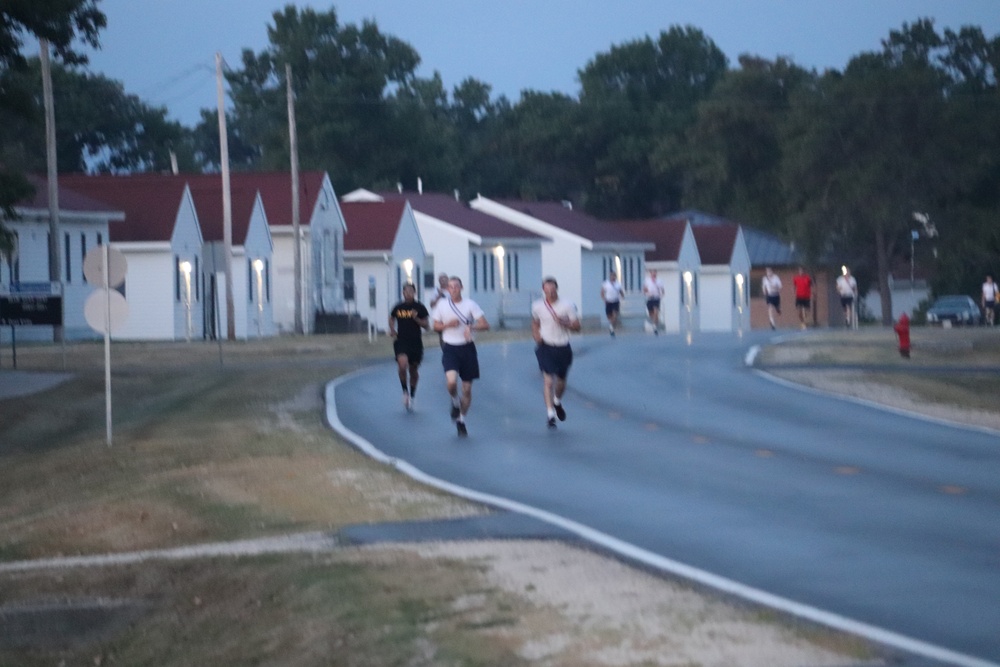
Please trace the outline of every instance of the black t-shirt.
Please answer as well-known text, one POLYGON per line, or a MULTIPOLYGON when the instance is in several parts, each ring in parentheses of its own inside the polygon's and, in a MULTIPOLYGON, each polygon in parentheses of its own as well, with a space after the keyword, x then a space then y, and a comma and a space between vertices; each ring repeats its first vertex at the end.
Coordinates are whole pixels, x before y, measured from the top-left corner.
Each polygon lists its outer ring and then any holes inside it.
POLYGON ((428 318, 429 314, 427 309, 420 301, 407 302, 403 301, 394 306, 391 312, 391 317, 396 320, 396 326, 398 338, 402 340, 421 340, 421 327, 418 320, 428 318))

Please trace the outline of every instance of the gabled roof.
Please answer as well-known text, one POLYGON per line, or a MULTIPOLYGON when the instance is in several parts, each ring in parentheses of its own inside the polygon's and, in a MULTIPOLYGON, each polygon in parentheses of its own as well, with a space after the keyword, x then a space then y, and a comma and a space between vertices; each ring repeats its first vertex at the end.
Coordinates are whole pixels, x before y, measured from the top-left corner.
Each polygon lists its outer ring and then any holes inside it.
POLYGON ((487 238, 545 239, 545 237, 471 208, 468 204, 457 200, 452 196, 440 193, 405 193, 381 193, 377 194, 385 201, 409 201, 413 210, 445 222, 471 233, 487 238))
MULTIPOLYGON (((291 176, 290 172, 239 172, 231 174, 231 187, 249 188, 260 192, 270 226, 292 226, 292 199, 291 176)), ((301 225, 309 225, 318 198, 323 189, 325 171, 305 171, 299 173, 299 221, 301 225)), ((336 202, 332 200, 331 205, 336 206, 336 202)))
POLYGON ((406 206, 406 200, 390 202, 344 202, 340 204, 341 210, 350 232, 344 235, 344 251, 386 251, 392 249, 406 206))
MULTIPOLYGON (((784 241, 772 234, 746 226, 742 226, 745 242, 750 260, 752 266, 793 266, 799 264, 801 260, 793 245, 784 241)), ((702 226, 725 225, 735 225, 736 223, 721 217, 695 210, 688 210, 670 215, 673 219, 680 217, 688 219, 694 230, 702 226)))
POLYGON ((597 219, 560 202, 530 202, 500 199, 494 201, 511 209, 530 216, 563 230, 597 243, 642 243, 643 241, 618 226, 597 219))
MULTIPOLYGON (((59 177, 59 211, 99 214, 108 214, 109 218, 119 220, 123 218, 123 213, 107 202, 92 197, 67 187, 61 187, 64 181, 63 177, 59 177)), ((16 203, 15 207, 27 210, 39 210, 48 211, 48 178, 43 176, 29 174, 25 177, 35 189, 34 195, 16 203)))
POLYGON ((110 204, 125 213, 125 223, 109 226, 110 240, 114 242, 167 242, 171 240, 186 187, 186 182, 174 179, 157 180, 111 175, 60 174, 59 180, 70 188, 87 196, 110 204))
MULTIPOLYGON (((291 225, 291 176, 289 172, 235 172, 230 174, 230 190, 247 189, 260 192, 270 226, 279 225, 291 225)), ((321 171, 300 172, 299 179, 299 198, 300 224, 308 226, 319 195, 322 191, 325 173, 321 171)), ((178 180, 189 183, 194 191, 207 184, 221 188, 222 179, 221 174, 204 174, 182 173, 177 175, 169 174, 144 174, 128 175, 128 179, 149 180, 160 182, 167 180, 178 180)))
MULTIPOLYGON (((197 182, 191 185, 192 196, 204 242, 220 242, 224 240, 224 219, 221 183, 197 182)), ((232 242, 240 246, 246 241, 258 191, 243 187, 236 188, 231 186, 232 242)))
POLYGON ((614 224, 627 230, 632 236, 655 244, 655 249, 646 251, 645 256, 646 261, 675 261, 679 259, 684 236, 688 223, 686 219, 647 219, 643 220, 627 220, 619 221, 614 224))
POLYGON ((692 230, 700 255, 702 265, 729 265, 732 261, 737 237, 740 227, 731 223, 724 225, 704 225, 692 226, 692 230))

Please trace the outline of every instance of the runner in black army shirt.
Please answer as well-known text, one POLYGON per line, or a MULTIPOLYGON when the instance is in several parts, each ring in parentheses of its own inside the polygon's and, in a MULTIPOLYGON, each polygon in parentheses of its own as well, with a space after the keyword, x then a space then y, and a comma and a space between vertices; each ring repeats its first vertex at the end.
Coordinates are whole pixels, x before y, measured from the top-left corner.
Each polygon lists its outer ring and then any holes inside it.
POLYGON ((393 347, 398 366, 398 373, 403 393, 403 404, 406 409, 412 411, 419 375, 418 369, 423 357, 422 329, 429 329, 428 311, 424 305, 415 299, 415 287, 411 282, 403 286, 403 301, 395 305, 389 314, 388 325, 389 333, 394 339, 393 347), (409 385, 407 381, 407 372, 409 376, 409 385))

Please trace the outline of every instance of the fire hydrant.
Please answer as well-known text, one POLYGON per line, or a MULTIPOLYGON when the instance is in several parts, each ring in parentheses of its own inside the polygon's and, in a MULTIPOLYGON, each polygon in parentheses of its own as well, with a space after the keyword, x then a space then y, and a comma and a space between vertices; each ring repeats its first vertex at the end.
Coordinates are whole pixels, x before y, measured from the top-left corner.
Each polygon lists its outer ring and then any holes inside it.
POLYGON ((904 312, 894 326, 894 330, 897 335, 900 355, 905 358, 910 358, 910 321, 908 315, 904 312))

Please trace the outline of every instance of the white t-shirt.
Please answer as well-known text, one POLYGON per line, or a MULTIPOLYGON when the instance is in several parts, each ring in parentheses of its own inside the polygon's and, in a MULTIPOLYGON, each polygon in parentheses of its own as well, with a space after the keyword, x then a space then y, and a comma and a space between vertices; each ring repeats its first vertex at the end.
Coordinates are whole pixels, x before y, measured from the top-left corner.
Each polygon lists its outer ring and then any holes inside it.
POLYGON ((779 295, 782 287, 780 279, 775 273, 770 276, 765 275, 762 280, 762 290, 765 296, 770 296, 779 295))
POLYGON ((566 300, 560 299, 549 305, 543 297, 532 303, 532 316, 535 321, 539 322, 541 338, 546 344, 554 346, 564 346, 570 343, 569 331, 565 325, 579 320, 576 305, 566 300))
POLYGON ((445 328, 441 333, 443 342, 452 345, 463 345, 473 341, 471 325, 485 315, 480 306, 470 299, 464 298, 459 302, 455 302, 450 299, 442 298, 434 307, 431 321, 446 324, 459 320, 463 326, 445 328))
POLYGON ((836 281, 836 286, 838 293, 841 297, 852 297, 855 295, 857 288, 857 283, 853 276, 848 276, 840 275, 836 281))
POLYGON ((614 303, 619 302, 624 291, 621 282, 617 281, 606 280, 602 284, 602 294, 606 303, 614 303))
POLYGON ((664 292, 664 286, 662 282, 659 278, 654 279, 651 277, 647 277, 644 282, 644 293, 647 299, 660 299, 664 292))
POLYGON ((985 282, 982 286, 982 296, 986 303, 994 302, 997 300, 998 292, 997 284, 994 282, 985 282))

